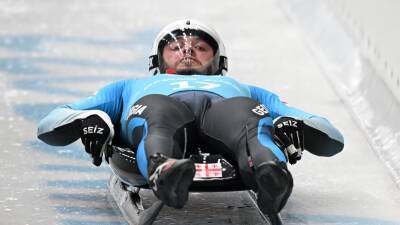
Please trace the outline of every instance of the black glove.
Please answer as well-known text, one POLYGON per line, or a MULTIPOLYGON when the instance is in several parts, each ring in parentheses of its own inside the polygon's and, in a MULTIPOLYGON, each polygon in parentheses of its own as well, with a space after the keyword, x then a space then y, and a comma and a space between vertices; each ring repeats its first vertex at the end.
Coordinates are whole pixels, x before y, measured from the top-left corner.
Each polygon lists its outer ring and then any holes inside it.
POLYGON ((96 166, 100 166, 102 162, 103 151, 106 147, 111 138, 110 133, 111 132, 110 128, 104 120, 100 116, 96 115, 92 115, 82 120, 81 128, 81 140, 85 147, 86 152, 92 156, 92 163, 96 166))
POLYGON ((274 139, 277 145, 282 149, 285 154, 287 159, 288 159, 290 164, 294 164, 301 159, 302 155, 302 151, 304 150, 304 139, 303 128, 304 124, 302 120, 299 120, 294 118, 282 116, 283 117, 278 117, 273 121, 275 130, 274 139))

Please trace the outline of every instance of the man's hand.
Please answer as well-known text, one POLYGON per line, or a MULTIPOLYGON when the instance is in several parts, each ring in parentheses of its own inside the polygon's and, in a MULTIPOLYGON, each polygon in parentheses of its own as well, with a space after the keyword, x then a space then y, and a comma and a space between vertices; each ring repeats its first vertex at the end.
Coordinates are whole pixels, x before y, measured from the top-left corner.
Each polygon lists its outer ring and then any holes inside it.
POLYGON ((273 122, 275 130, 274 140, 277 144, 284 152, 290 164, 294 164, 301 159, 302 155, 302 151, 304 150, 304 141, 303 128, 304 124, 302 120, 299 120, 294 118, 282 116, 283 117, 277 117, 273 122))
POLYGON ((81 140, 85 147, 86 152, 92 156, 92 163, 96 166, 100 166, 102 162, 103 151, 106 147, 108 143, 112 138, 110 134, 112 128, 110 128, 104 120, 100 116, 96 115, 92 115, 82 120, 81 140))

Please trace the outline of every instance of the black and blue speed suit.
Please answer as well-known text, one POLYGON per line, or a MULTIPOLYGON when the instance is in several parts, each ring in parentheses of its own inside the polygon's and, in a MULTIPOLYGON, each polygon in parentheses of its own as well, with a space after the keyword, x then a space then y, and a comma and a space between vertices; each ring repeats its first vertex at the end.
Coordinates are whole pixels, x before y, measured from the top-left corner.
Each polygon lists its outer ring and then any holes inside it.
POLYGON ((95 95, 75 103, 62 106, 55 109, 40 122, 38 129, 38 137, 45 142, 54 145, 65 145, 71 143, 80 137, 73 122, 95 114, 109 118, 109 122, 114 126, 115 133, 113 143, 120 146, 135 149, 137 157, 137 164, 142 175, 148 177, 147 166, 150 155, 158 152, 168 156, 178 158, 182 156, 187 149, 204 148, 222 153, 235 162, 245 183, 252 187, 253 180, 248 160, 250 153, 255 167, 265 161, 274 160, 286 164, 287 160, 282 152, 274 142, 271 134, 272 120, 279 116, 289 116, 303 120, 305 125, 304 132, 305 149, 316 155, 323 156, 331 156, 341 151, 343 147, 343 136, 327 120, 321 117, 307 113, 282 103, 277 95, 260 88, 243 84, 230 77, 222 76, 208 76, 196 75, 188 76, 163 74, 152 77, 120 81, 111 84, 103 88, 95 95), (261 104, 267 107, 260 107, 261 104))

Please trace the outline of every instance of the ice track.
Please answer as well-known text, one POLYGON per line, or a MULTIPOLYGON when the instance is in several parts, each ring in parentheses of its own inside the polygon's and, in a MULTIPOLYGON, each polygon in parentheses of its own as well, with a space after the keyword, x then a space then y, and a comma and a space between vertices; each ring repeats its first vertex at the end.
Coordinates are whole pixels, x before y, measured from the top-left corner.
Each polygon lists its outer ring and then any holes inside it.
MULTIPOLYGON (((325 224, 350 225, 400 225, 400 192, 389 173, 371 148, 366 137, 324 75, 323 65, 312 51, 299 28, 279 1, 265 0, 248 2, 236 1, 214 1, 210 0, 194 2, 174 1, 116 1, 4 0, 0 3, 0 216, 0 224, 15 225, 41 225, 45 224, 74 225, 127 225, 115 205, 108 200, 107 181, 110 172, 106 165, 96 169, 78 142, 66 147, 57 148, 45 145, 36 139, 36 123, 54 107, 91 95, 99 88, 115 80, 146 76, 148 55, 155 35, 162 26, 174 20, 189 17, 201 20, 214 26, 225 42, 229 59, 230 75, 244 82, 264 87, 277 93, 289 104, 328 118, 343 132, 345 139, 345 150, 333 158, 321 158, 305 153, 302 161, 290 168, 294 177, 295 185, 293 193, 286 207, 281 214, 286 225, 321 225, 325 224)), ((182 211, 165 207, 154 224, 250 224, 265 224, 246 192, 228 193, 192 193, 188 204, 182 211)), ((333 36, 332 45, 336 44, 333 36)))

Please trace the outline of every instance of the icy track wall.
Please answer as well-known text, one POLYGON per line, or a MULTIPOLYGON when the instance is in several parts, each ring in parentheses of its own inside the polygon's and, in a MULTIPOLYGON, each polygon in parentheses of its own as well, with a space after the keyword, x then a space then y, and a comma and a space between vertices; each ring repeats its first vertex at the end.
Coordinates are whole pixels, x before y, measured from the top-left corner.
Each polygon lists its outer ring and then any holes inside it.
POLYGON ((293 23, 299 27, 307 44, 323 72, 330 81, 336 92, 346 105, 368 138, 370 144, 387 167, 393 176, 396 183, 400 188, 400 53, 400 14, 400 1, 385 1, 371 0, 367 1, 357 0, 331 0, 327 1, 309 0, 284 0, 279 3, 282 9, 293 23))

